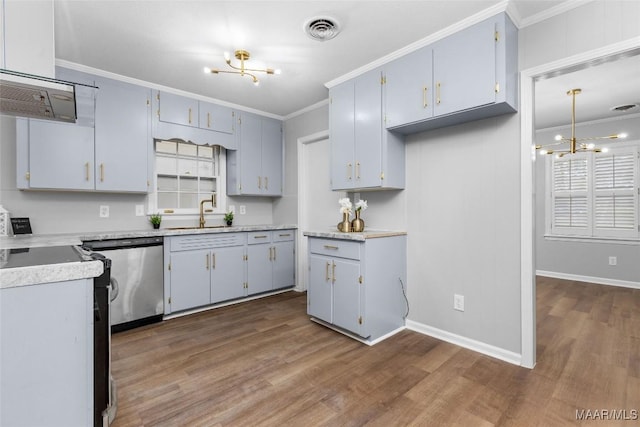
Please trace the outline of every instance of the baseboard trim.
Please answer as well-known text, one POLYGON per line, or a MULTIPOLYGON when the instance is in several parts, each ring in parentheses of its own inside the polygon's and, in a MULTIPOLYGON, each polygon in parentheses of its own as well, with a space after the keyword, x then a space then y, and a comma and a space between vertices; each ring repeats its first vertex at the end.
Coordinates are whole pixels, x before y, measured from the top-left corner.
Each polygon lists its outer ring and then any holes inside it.
POLYGON ((522 358, 521 354, 516 353, 497 347, 449 332, 413 321, 407 319, 406 324, 407 329, 445 341, 476 352, 516 365, 521 366, 522 358))
POLYGON ((579 275, 565 273, 540 270, 536 270, 536 275, 546 277, 568 280, 591 283, 611 286, 615 286, 636 289, 640 289, 640 282, 627 281, 614 279, 579 275))

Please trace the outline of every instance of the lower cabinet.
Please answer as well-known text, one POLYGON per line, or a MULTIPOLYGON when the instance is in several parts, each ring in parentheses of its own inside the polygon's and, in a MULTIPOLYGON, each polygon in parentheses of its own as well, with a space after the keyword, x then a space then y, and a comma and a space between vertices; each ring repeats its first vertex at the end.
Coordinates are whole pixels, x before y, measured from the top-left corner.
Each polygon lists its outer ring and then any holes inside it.
POLYGON ((360 241, 309 237, 309 261, 308 314, 314 319, 371 343, 381 339, 403 327, 407 304, 405 297, 404 286, 406 282, 406 235, 367 239, 360 241))
POLYGON ((267 231, 184 235, 166 237, 164 248, 165 270, 164 279, 165 285, 165 314, 186 310, 241 298, 252 295, 295 286, 294 230, 267 231))
POLYGON ((295 233, 291 230, 278 230, 272 231, 248 232, 248 290, 250 294, 260 293, 282 288, 291 287, 295 285, 294 260, 294 239, 295 233))

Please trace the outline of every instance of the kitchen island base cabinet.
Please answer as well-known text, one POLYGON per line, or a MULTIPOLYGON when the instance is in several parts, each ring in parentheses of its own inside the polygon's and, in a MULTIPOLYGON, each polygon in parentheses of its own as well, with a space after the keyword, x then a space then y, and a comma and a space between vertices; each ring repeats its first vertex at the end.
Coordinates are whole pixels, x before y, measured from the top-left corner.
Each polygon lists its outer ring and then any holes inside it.
POLYGON ((366 239, 362 241, 309 237, 309 272, 308 313, 312 318, 369 344, 373 344, 398 330, 404 328, 404 318, 407 308, 404 287, 406 280, 406 235, 366 239))
POLYGON ((0 374, 0 426, 93 426, 93 278, 0 289, 0 374))

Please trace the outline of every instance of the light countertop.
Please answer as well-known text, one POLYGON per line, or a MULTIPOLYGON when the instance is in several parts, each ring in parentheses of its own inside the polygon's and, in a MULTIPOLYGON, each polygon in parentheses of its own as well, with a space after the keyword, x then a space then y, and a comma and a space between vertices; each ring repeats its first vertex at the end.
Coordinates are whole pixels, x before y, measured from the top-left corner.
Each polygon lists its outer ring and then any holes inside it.
POLYGON ((311 231, 304 231, 303 236, 346 240, 359 241, 364 241, 368 239, 398 236, 406 235, 407 231, 379 230, 366 230, 363 232, 351 232, 347 233, 343 232, 328 230, 322 231, 315 230, 311 231))

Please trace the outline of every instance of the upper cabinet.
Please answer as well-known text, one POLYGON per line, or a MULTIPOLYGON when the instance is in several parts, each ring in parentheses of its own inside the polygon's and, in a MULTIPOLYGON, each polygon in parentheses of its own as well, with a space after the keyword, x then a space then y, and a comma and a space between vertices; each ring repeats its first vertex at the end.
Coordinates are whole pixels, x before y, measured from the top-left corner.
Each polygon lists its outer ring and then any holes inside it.
POLYGON ((506 14, 501 13, 391 62, 384 67, 386 128, 405 134, 452 125, 517 111, 517 30, 506 14))
POLYGON ((157 91, 154 100, 154 109, 155 113, 152 129, 154 139, 172 139, 176 138, 202 145, 220 145, 228 149, 237 149, 234 124, 235 112, 231 108, 186 97, 166 92, 157 91))
POLYGON ((382 97, 382 76, 380 70, 373 70, 330 89, 330 116, 331 166, 332 190, 342 190, 404 188, 404 166, 405 148, 400 137, 389 132, 383 128, 382 97))
POLYGON ((232 196, 241 195, 276 196, 282 196, 283 143, 282 138, 282 122, 278 120, 243 112, 238 119, 238 150, 227 152, 227 194, 232 196))
POLYGON ((150 144, 149 121, 150 97, 151 93, 149 89, 91 75, 77 71, 59 68, 56 73, 58 78, 79 83, 98 86, 98 90, 80 85, 76 86, 78 120, 75 124, 71 124, 31 119, 17 119, 17 187, 23 189, 92 190, 119 192, 148 192, 148 176, 147 163, 150 144))

